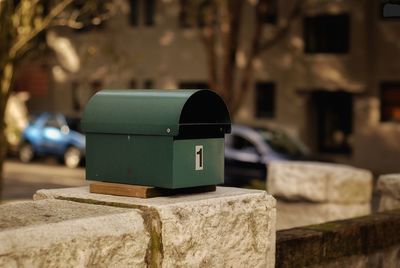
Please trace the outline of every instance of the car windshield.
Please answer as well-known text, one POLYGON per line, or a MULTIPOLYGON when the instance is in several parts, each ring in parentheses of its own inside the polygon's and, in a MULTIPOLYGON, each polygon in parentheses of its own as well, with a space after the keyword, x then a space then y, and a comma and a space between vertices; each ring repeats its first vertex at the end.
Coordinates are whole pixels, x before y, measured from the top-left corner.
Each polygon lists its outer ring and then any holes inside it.
POLYGON ((298 157, 307 155, 307 147, 298 141, 296 141, 283 132, 281 131, 261 129, 257 129, 257 130, 263 138, 266 143, 271 147, 271 149, 278 153, 283 154, 289 156, 293 156, 298 157))
POLYGON ((79 132, 81 132, 80 123, 80 119, 78 118, 70 117, 66 117, 66 120, 69 128, 74 131, 79 132))

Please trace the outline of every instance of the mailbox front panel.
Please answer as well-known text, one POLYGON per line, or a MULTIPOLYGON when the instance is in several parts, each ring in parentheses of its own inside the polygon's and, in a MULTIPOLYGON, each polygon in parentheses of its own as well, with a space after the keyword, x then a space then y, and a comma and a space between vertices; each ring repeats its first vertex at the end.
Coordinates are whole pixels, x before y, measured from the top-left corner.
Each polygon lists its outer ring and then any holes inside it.
POLYGON ((87 134, 86 177, 87 180, 92 180, 108 182, 142 185, 168 188, 172 188, 172 166, 173 138, 168 136, 121 135, 99 134, 87 134))
POLYGON ((208 139, 200 139, 174 140, 173 169, 173 188, 179 188, 200 186, 209 185, 215 185, 223 183, 224 177, 224 138, 210 138, 208 139))

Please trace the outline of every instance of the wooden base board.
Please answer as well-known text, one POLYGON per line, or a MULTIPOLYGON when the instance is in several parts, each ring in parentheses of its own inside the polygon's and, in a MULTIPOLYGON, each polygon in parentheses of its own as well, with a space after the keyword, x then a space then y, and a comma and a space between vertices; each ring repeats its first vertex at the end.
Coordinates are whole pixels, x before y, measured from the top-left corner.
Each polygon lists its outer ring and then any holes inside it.
POLYGON ((90 192, 95 193, 113 195, 133 197, 142 198, 147 198, 165 196, 170 196, 180 194, 189 194, 216 191, 216 185, 193 187, 189 188, 175 189, 169 189, 153 187, 137 185, 122 184, 116 183, 100 182, 90 183, 90 192))

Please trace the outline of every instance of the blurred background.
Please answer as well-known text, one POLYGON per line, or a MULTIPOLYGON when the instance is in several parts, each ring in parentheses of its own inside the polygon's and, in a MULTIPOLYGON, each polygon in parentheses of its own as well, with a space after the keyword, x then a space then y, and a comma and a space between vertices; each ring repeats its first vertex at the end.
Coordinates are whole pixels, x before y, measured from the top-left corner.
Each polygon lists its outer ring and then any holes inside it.
POLYGON ((37 189, 84 185, 84 136, 80 133, 78 121, 89 98, 101 89, 213 89, 221 95, 229 107, 234 124, 233 133, 226 139, 226 184, 242 187, 265 188, 268 162, 276 159, 295 160, 310 160, 350 164, 371 170, 376 174, 400 172, 400 0, 371 1, 363 0, 110 0, 103 1, 65 0, 0 0, 0 149, 1 199, 5 201, 29 199, 37 189))

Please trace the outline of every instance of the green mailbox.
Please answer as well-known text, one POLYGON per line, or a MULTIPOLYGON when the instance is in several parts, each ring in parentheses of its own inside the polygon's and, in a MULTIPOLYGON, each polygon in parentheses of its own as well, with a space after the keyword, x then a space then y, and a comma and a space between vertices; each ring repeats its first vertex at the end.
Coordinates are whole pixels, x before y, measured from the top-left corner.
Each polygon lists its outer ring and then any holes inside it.
POLYGON ((149 186, 173 189, 211 185, 223 184, 224 174, 224 134, 230 132, 231 124, 229 113, 224 101, 214 92, 209 90, 103 90, 94 95, 88 103, 85 109, 82 121, 82 126, 86 136, 86 179, 98 181, 149 186))

